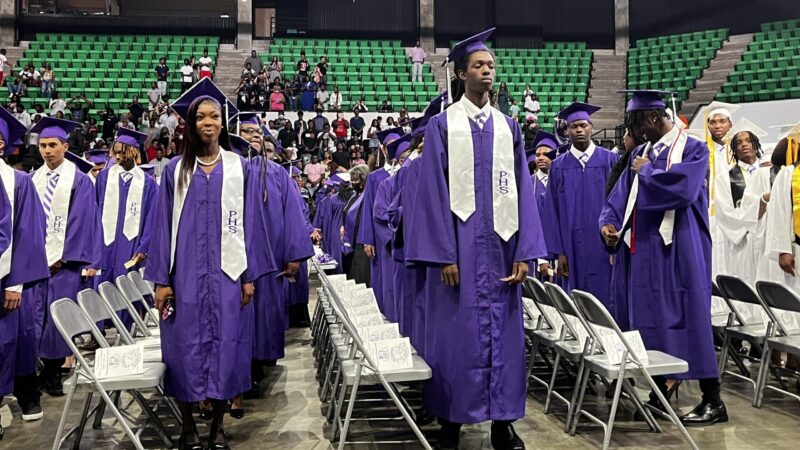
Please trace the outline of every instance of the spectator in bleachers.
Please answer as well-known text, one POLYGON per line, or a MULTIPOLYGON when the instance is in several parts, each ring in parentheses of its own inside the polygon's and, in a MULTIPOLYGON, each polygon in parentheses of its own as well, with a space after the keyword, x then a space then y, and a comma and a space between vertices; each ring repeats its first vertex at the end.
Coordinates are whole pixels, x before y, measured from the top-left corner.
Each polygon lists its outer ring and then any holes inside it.
POLYGON ((144 148, 149 148, 152 142, 158 140, 160 136, 161 132, 161 126, 157 125, 156 120, 151 117, 148 122, 148 125, 141 130, 142 132, 147 134, 148 136, 144 144, 144 148))
POLYGON ((364 102, 363 98, 359 98, 356 102, 353 108, 353 112, 358 112, 362 113, 364 112, 368 112, 369 110, 365 103, 364 102))
POLYGON ((27 90, 25 83, 21 74, 16 74, 13 79, 8 82, 8 87, 10 96, 16 95, 20 96, 24 96, 27 90))
POLYGON ((276 84, 273 89, 272 93, 270 94, 269 101, 271 111, 285 111, 285 106, 286 100, 284 94, 280 91, 280 86, 276 84))
POLYGON ((155 109, 158 105, 160 101, 161 97, 160 89, 158 88, 156 83, 153 83, 150 90, 148 91, 147 96, 150 111, 151 110, 155 109))
POLYGON ((342 96, 337 85, 334 88, 334 92, 331 94, 329 102, 330 110, 335 111, 341 111, 343 101, 342 96))
POLYGON ((541 108, 536 95, 537 94, 531 93, 525 95, 524 108, 527 118, 537 118, 541 108))
POLYGON ((394 118, 391 116, 387 116, 386 128, 396 128, 398 125, 394 118))
POLYGON ((130 120, 130 116, 128 113, 124 113, 120 116, 120 120, 115 127, 115 134, 120 128, 124 128, 136 131, 136 127, 130 120))
POLYGON ((510 101, 509 112, 510 117, 514 118, 515 120, 519 120, 520 109, 515 100, 511 99, 510 101))
POLYGON ((54 86, 55 78, 54 72, 50 63, 43 65, 41 80, 42 78, 41 87, 41 95, 45 95, 50 96, 52 92, 54 86))
MULTIPOLYGON (((316 138, 318 142, 322 139, 327 137, 331 141, 328 143, 326 143, 326 147, 330 147, 332 151, 335 147, 336 136, 333 132, 329 123, 325 123, 322 130, 317 134, 316 138)), ((323 148, 324 151, 327 148, 323 148)))
POLYGON ((319 157, 316 155, 312 155, 310 163, 309 163, 304 167, 303 172, 307 177, 308 185, 309 189, 315 190, 319 184, 325 172, 325 166, 319 162, 319 157))
POLYGON ((7 51, 4 47, 0 51, 0 86, 4 86, 4 78, 5 74, 4 71, 6 66, 8 66, 10 71, 13 71, 13 65, 8 63, 7 51))
MULTIPOLYGON (((86 142, 87 142, 85 134, 86 131, 83 126, 78 126, 70 131, 68 135, 67 141, 69 146, 68 149, 71 152, 79 155, 83 153, 86 148, 86 142)), ((37 150, 38 148, 38 140, 37 142, 37 150)))
POLYGON ((38 103, 34 105, 34 110, 36 115, 38 115, 42 117, 46 117, 49 116, 45 113, 44 108, 42 104, 38 103))
POLYGON ((30 128, 32 123, 30 114, 26 111, 24 106, 22 103, 18 103, 13 114, 16 119, 28 128, 30 128))
POLYGON ((523 92, 523 99, 528 96, 534 94, 534 92, 530 87, 530 85, 526 84, 525 90, 523 92))
POLYGON ((80 93, 76 96, 71 98, 67 101, 66 107, 71 111, 71 120, 82 123, 89 115, 89 111, 94 107, 94 103, 86 97, 84 93, 80 93))
POLYGON ((362 152, 359 150, 357 150, 351 153, 351 166, 364 165, 368 163, 366 161, 362 159, 362 152))
POLYGON ((103 122, 102 126, 102 130, 101 137, 105 140, 112 138, 115 136, 116 125, 119 123, 120 119, 112 108, 109 107, 104 111, 99 114, 103 122))
POLYGON ((245 61, 245 65, 249 63, 252 69, 256 71, 257 73, 262 71, 263 64, 260 58, 259 58, 256 50, 252 50, 250 55, 245 61))
POLYGON ((417 41, 414 47, 410 51, 410 59, 412 64, 411 79, 412 83, 416 81, 421 82, 423 81, 423 65, 426 58, 425 51, 421 47, 419 41, 417 41))
POLYGON ((313 129, 315 133, 321 133, 327 125, 329 128, 329 122, 327 118, 322 114, 322 109, 317 109, 317 113, 313 120, 313 129))
POLYGON ((277 56, 273 56, 271 60, 268 68, 269 72, 269 80, 270 84, 274 83, 277 79, 282 78, 282 72, 283 68, 277 56))
POLYGON ((55 116, 59 111, 63 113, 63 112, 66 107, 66 102, 60 97, 59 92, 53 91, 51 96, 51 100, 49 102, 48 108, 50 109, 51 115, 55 116))
POLYGON ((162 57, 159 59, 159 63, 156 67, 155 70, 159 94, 162 98, 168 94, 168 79, 170 71, 166 63, 166 59, 162 57))
POLYGON ((389 99, 383 101, 379 109, 379 112, 392 112, 393 110, 391 103, 389 99))
POLYGON ((525 148, 529 148, 532 144, 535 139, 539 129, 538 119, 532 117, 528 117, 525 125, 523 129, 523 133, 525 145, 525 148))
POLYGON ((181 94, 187 90, 192 86, 193 82, 194 73, 194 69, 190 63, 189 59, 184 59, 184 65, 180 67, 181 79, 181 94))
POLYGON ((350 121, 351 138, 355 140, 360 140, 362 139, 365 126, 365 120, 361 117, 358 109, 354 109, 354 114, 350 121))
POLYGON ((381 130, 380 125, 378 119, 373 119, 369 128, 367 132, 367 138, 372 139, 376 138, 376 134, 381 130))
POLYGON ((206 48, 203 52, 203 56, 199 60, 200 69, 199 72, 199 79, 206 78, 213 79, 211 68, 213 66, 213 62, 212 58, 208 55, 208 51, 206 48))
POLYGON ((169 162, 169 159, 165 157, 165 152, 163 148, 159 148, 161 149, 156 149, 155 157, 149 160, 150 165, 154 166, 154 172, 156 180, 160 181, 163 170, 164 170, 169 162))
POLYGON ((32 64, 28 64, 20 73, 20 76, 26 87, 39 87, 41 74, 38 70, 36 70, 32 64))
POLYGON ((316 94, 316 103, 319 108, 324 111, 328 109, 328 104, 330 97, 329 93, 326 90, 325 84, 320 84, 319 88, 316 94))
POLYGON ((346 140, 348 135, 349 123, 344 117, 343 113, 338 112, 335 120, 333 121, 332 126, 334 134, 337 140, 342 141, 346 140))
POLYGON ((250 64, 246 64, 241 74, 241 80, 244 81, 250 80, 255 78, 257 74, 257 73, 252 67, 250 64))
POLYGON ((309 75, 309 63, 307 59, 304 51, 301 51, 300 56, 300 60, 296 64, 296 68, 297 74, 300 78, 301 84, 307 82, 309 75))
POLYGON ((167 107, 163 113, 159 117, 158 123, 165 127, 169 130, 169 136, 172 136, 179 124, 179 120, 173 109, 171 107, 167 107))
POLYGON ((327 75, 329 67, 328 61, 326 56, 321 56, 319 62, 316 67, 320 77, 319 83, 327 85, 327 75))
POLYGON ((293 111, 298 109, 299 104, 298 101, 298 97, 301 90, 301 85, 299 76, 295 76, 293 80, 286 83, 285 91, 285 95, 287 100, 288 109, 293 111))
POLYGON ((505 114, 509 116, 510 98, 509 92, 505 82, 501 82, 500 87, 498 91, 497 96, 498 109, 505 114))
POLYGON ((133 95, 132 102, 128 106, 130 121, 134 124, 134 128, 137 129, 141 124, 141 119, 145 112, 144 107, 139 103, 139 99, 138 95, 133 95))

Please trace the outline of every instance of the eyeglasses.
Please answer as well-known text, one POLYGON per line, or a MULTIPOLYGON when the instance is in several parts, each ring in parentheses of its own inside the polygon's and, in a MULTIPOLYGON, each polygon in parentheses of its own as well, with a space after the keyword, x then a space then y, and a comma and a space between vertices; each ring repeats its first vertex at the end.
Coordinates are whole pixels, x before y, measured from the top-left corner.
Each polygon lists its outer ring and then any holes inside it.
POLYGON ((263 135, 263 131, 259 128, 242 128, 240 131, 241 134, 253 135, 254 134, 259 135, 263 135))

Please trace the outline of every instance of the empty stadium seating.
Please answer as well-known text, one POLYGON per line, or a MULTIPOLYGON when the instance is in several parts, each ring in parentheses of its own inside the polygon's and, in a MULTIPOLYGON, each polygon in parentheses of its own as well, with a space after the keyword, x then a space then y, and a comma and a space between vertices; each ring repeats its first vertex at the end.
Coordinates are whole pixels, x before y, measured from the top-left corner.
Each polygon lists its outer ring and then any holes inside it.
MULTIPOLYGON (((193 56, 199 58, 207 48, 210 56, 216 62, 219 37, 171 36, 135 36, 67 34, 39 34, 19 62, 20 67, 31 62, 38 71, 44 62, 52 64, 56 77, 56 89, 65 100, 82 92, 94 103, 96 110, 108 107, 118 110, 126 107, 134 95, 139 95, 142 103, 146 103, 146 94, 155 79, 154 69, 161 57, 165 57, 171 70, 170 83, 170 95, 173 99, 180 91, 180 76, 179 69, 184 60, 193 56)), ((49 99, 40 95, 39 88, 30 88, 23 102, 31 113, 33 104, 39 103, 47 107, 49 99)))
POLYGON ((549 129, 554 117, 557 112, 572 101, 586 101, 591 69, 592 52, 586 48, 585 43, 568 43, 553 42, 545 44, 543 49, 510 49, 504 48, 494 49, 498 62, 497 83, 506 82, 512 98, 516 100, 519 107, 523 107, 522 94, 527 84, 536 93, 541 107, 539 121, 543 127, 549 129))
POLYGON ((745 102, 800 98, 800 83, 796 75, 800 67, 800 20, 785 21, 763 24, 760 32, 754 34, 753 39, 716 97, 718 100, 737 103, 745 102))
POLYGON ((728 29, 719 29, 638 40, 628 54, 628 74, 627 85, 629 89, 661 89, 676 92, 676 100, 680 109, 680 102, 686 99, 689 92, 695 85, 696 81, 714 58, 728 35, 728 29))
POLYGON ((267 65, 273 56, 277 56, 286 69, 294 70, 295 64, 300 58, 300 52, 304 51, 311 66, 316 65, 321 56, 326 56, 329 64, 328 81, 328 90, 338 87, 343 96, 345 105, 350 107, 356 99, 363 97, 368 108, 375 111, 384 100, 391 100, 392 106, 397 110, 402 107, 420 111, 439 90, 430 66, 424 66, 423 83, 410 83, 410 63, 404 49, 399 41, 353 40, 333 40, 278 38, 271 43, 269 52, 260 55, 267 65))

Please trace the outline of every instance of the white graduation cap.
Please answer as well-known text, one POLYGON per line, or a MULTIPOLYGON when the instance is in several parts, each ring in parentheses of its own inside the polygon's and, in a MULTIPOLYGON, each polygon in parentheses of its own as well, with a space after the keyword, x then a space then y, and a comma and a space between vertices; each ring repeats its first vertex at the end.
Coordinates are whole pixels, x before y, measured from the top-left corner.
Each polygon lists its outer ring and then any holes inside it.
POLYGON ((686 128, 684 131, 688 133, 689 135, 694 137, 704 142, 706 141, 707 135, 706 136, 707 131, 705 128, 699 129, 701 128, 686 128))
POLYGON ((734 104, 716 101, 712 101, 711 103, 707 105, 702 107, 697 113, 702 117, 706 117, 711 118, 716 115, 720 114, 726 116, 732 121, 732 115, 741 108, 741 106, 734 104))
POLYGON ((349 182, 351 181, 351 177, 349 173, 348 172, 344 172, 342 173, 338 173, 337 175, 342 181, 349 182))
POLYGON ((740 132, 744 131, 748 131, 752 133, 760 139, 765 137, 769 134, 748 119, 743 117, 732 127, 729 133, 730 136, 733 137, 740 132))
POLYGON ((794 131, 796 132, 800 131, 800 122, 797 123, 778 125, 771 126, 772 129, 779 128, 780 130, 780 139, 786 138, 788 135, 794 131))

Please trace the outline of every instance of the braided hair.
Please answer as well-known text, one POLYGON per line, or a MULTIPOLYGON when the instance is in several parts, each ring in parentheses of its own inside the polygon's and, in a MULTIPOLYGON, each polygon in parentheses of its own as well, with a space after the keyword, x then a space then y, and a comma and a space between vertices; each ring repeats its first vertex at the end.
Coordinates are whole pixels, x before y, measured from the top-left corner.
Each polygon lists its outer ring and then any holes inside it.
POLYGON ((739 135, 743 132, 748 134, 751 143, 755 151, 757 158, 761 159, 763 153, 760 141, 754 133, 750 131, 743 131, 735 133, 731 141, 731 148, 733 151, 733 155, 734 159, 738 162, 739 161, 736 150, 740 142, 739 135))

